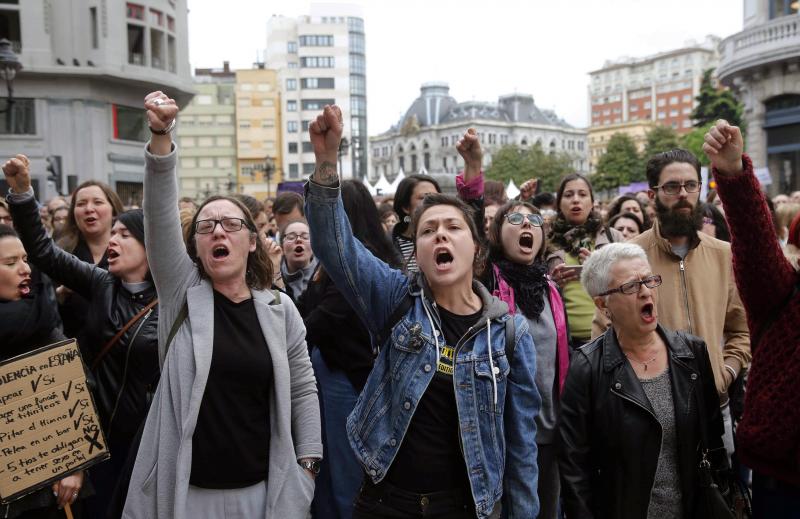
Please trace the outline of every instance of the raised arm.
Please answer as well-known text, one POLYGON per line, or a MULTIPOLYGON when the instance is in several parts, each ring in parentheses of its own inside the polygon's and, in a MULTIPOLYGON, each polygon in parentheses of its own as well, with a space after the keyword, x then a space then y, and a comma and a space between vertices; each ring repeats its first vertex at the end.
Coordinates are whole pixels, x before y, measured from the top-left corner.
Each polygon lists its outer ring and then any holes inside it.
POLYGON ((408 283, 406 276, 377 258, 353 236, 350 224, 342 204, 336 166, 338 149, 343 127, 341 112, 337 106, 326 106, 323 112, 309 127, 309 133, 316 157, 316 169, 306 186, 306 216, 310 229, 312 250, 334 282, 374 336, 378 335, 405 293, 408 283))
POLYGON ((162 305, 182 304, 182 299, 186 285, 186 280, 195 268, 184 247, 178 207, 177 165, 177 155, 170 131, 174 126, 178 108, 174 101, 160 91, 149 94, 145 99, 145 107, 152 135, 145 151, 146 161, 143 204, 146 248, 151 273, 162 305))
POLYGON ((790 294, 798 276, 781 250, 764 194, 754 173, 752 162, 749 157, 743 154, 743 143, 740 129, 722 120, 705 135, 704 150, 711 162, 713 174, 717 182, 717 188, 731 233, 731 245, 733 256, 733 267, 739 293, 752 325, 751 333, 760 333, 759 327, 773 315, 790 294))
POLYGON ((93 282, 110 275, 104 270, 81 260, 57 246, 47 234, 40 217, 36 200, 31 186, 29 169, 30 163, 25 155, 18 155, 3 164, 3 171, 11 192, 8 197, 10 211, 17 231, 28 255, 29 261, 55 281, 78 293, 87 299, 91 299, 93 282))
POLYGON ((469 128, 458 142, 456 148, 465 162, 464 172, 456 177, 457 195, 474 210, 474 218, 480 240, 486 241, 484 229, 485 208, 484 197, 484 181, 483 172, 481 168, 483 155, 478 134, 474 128, 469 128))

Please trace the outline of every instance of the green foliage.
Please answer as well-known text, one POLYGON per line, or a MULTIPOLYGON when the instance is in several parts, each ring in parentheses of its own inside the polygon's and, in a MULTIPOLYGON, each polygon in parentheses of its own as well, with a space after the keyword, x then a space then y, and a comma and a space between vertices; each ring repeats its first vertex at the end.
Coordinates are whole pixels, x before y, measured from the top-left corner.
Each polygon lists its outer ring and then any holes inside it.
POLYGON ((647 135, 645 149, 643 155, 645 161, 654 155, 680 147, 680 137, 674 129, 668 126, 663 126, 659 125, 650 130, 647 135))
POLYGON ((699 160, 703 166, 707 166, 711 163, 703 151, 704 136, 715 123, 711 122, 702 127, 696 128, 682 137, 681 142, 682 147, 692 152, 699 160))
POLYGON ((572 159, 569 154, 561 152, 555 153, 546 153, 539 144, 528 148, 512 145, 502 146, 492 157, 492 163, 486 172, 486 179, 497 180, 507 183, 512 178, 517 186, 532 178, 538 178, 542 190, 552 192, 556 190, 562 177, 573 172, 572 159))
POLYGON ((595 174, 591 177, 593 186, 597 191, 604 191, 614 189, 622 185, 644 180, 645 178, 644 164, 631 137, 623 133, 615 133, 610 139, 605 153, 599 160, 595 174))
POLYGON ((709 123, 713 123, 720 119, 725 119, 732 125, 740 127, 744 134, 743 106, 733 95, 731 90, 718 88, 713 81, 713 69, 709 69, 704 72, 699 94, 696 98, 697 105, 691 115, 696 128, 706 127, 709 123))

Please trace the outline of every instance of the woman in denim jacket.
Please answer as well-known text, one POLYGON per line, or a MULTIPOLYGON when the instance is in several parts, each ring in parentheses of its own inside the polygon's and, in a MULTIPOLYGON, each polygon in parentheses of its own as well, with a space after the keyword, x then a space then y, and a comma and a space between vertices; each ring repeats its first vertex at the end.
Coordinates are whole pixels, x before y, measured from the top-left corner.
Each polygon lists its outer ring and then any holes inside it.
POLYGON ((317 168, 306 188, 306 210, 314 253, 382 348, 372 371, 347 423, 348 438, 367 476, 356 503, 354 518, 391 517, 486 518, 501 505, 503 517, 532 518, 538 514, 535 418, 541 401, 535 385, 535 350, 524 316, 511 317, 505 304, 472 279, 482 262, 481 246, 470 210, 462 201, 443 195, 429 195, 413 217, 412 228, 420 274, 412 279, 373 256, 352 234, 341 200, 336 162, 343 127, 340 109, 328 105, 310 126, 310 137, 317 159, 317 168))

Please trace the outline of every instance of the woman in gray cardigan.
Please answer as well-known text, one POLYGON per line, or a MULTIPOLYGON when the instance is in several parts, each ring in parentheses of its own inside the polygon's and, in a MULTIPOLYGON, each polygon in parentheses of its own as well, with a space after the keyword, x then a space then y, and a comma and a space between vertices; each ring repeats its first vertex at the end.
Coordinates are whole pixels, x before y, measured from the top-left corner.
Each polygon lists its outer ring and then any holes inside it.
POLYGON ((297 519, 306 518, 314 492, 314 478, 322 453, 319 408, 314 376, 307 352, 303 322, 288 296, 268 290, 271 282, 271 267, 248 210, 233 197, 211 197, 200 207, 193 220, 186 250, 182 244, 176 176, 176 152, 170 136, 178 110, 175 102, 160 92, 153 92, 144 100, 152 136, 146 151, 144 206, 148 260, 160 300, 159 347, 162 375, 143 432, 123 516, 127 518, 228 518, 232 517, 297 519))

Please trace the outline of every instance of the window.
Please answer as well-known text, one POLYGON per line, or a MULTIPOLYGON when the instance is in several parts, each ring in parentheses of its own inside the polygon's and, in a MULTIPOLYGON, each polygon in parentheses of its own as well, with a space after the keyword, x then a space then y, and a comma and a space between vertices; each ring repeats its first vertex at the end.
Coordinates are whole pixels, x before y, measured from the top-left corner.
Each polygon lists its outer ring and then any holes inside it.
POLYGON ((366 95, 366 81, 365 77, 357 75, 350 75, 350 93, 358 95, 366 95))
POLYGON ((301 81, 301 88, 306 89, 334 89, 334 78, 302 78, 301 81))
POLYGON ((629 111, 634 111, 638 110, 638 104, 631 104, 629 108, 631 110, 629 111))
POLYGON ((150 25, 157 26, 164 26, 163 12, 150 8, 150 25))
POLYGON ((299 37, 299 46, 324 47, 328 47, 333 46, 333 35, 305 35, 299 37))
POLYGON ((194 102, 198 105, 209 105, 213 104, 213 98, 211 95, 203 94, 199 94, 201 95, 197 95, 194 99, 194 102))
POLYGON ((203 147, 212 147, 214 144, 214 137, 210 136, 204 136, 198 138, 198 146, 203 147))
POLYGON ((670 117, 675 117, 679 115, 679 111, 677 109, 673 109, 671 110, 670 111, 670 117))
POLYGON ((296 62, 288 62, 288 69, 297 69, 298 67, 298 63, 296 62))
POLYGON ((689 102, 691 102, 692 99, 690 94, 684 94, 682 99, 684 103, 689 102))
POLYGON ((160 30, 150 29, 150 38, 151 58, 150 63, 152 67, 164 70, 166 67, 166 62, 164 58, 164 32, 160 30))
POLYGON ((146 118, 141 109, 116 105, 112 105, 114 129, 114 138, 117 139, 143 142, 147 141, 147 127, 146 118))
POLYGON ((671 98, 670 96, 669 104, 672 105, 678 104, 679 100, 678 96, 672 96, 671 98))
POLYGON ((171 16, 167 15, 167 27, 169 31, 174 32, 175 32, 175 19, 171 16))
POLYGON ((194 137, 184 137, 180 138, 180 143, 181 147, 187 148, 195 146, 196 142, 194 137))
POLYGON ((216 159, 216 163, 217 167, 224 168, 229 168, 233 166, 232 158, 230 157, 219 157, 216 159))
POLYGON ((289 173, 291 178, 297 178, 298 174, 298 164, 290 164, 289 167, 289 173))
POLYGON ((251 83, 241 83, 240 86, 240 90, 244 92, 249 92, 253 90, 253 84, 251 83))
POLYGON ((213 157, 201 157, 203 158, 199 158, 198 163, 199 167, 204 168, 211 168, 215 167, 215 162, 213 157))
POLYGON ((144 50, 145 28, 141 26, 132 24, 128 24, 127 27, 128 49, 128 64, 144 66, 144 50))
POLYGON ((292 91, 297 89, 297 79, 291 78, 287 79, 286 80, 286 90, 288 91, 292 91))
POLYGON ((351 114, 354 116, 366 116, 366 101, 364 97, 356 96, 352 96, 350 100, 351 108, 351 114))
MULTIPOLYGON (((15 98, 11 108, 14 117, 10 117, 11 114, 5 113, 0 118, 0 134, 25 135, 31 135, 36 134, 35 115, 35 99, 29 99, 15 98), (9 122, 13 120, 13 126, 9 129, 9 122)), ((8 108, 6 97, 0 100, 0 108, 4 113, 8 108)))
POLYGON ((268 83, 259 83, 255 86, 259 92, 267 92, 271 91, 271 85, 268 83))
POLYGON ((292 112, 298 111, 297 110, 297 101, 295 100, 287 100, 287 111, 292 112))
POLYGON ((182 158, 181 161, 181 167, 187 169, 192 169, 197 167, 197 162, 195 158, 182 158))
POLYGON ((666 104, 666 99, 664 98, 660 98, 659 100, 658 98, 657 105, 659 107, 664 107, 666 104))
POLYGON ((331 105, 335 104, 335 99, 303 99, 302 102, 302 110, 322 110, 325 105, 331 105))
POLYGON ((97 7, 90 7, 90 19, 91 41, 92 49, 99 49, 99 33, 98 26, 97 7))
POLYGON ((295 142, 293 142, 288 144, 288 153, 292 154, 296 154, 298 151, 298 144, 295 142))
POLYGON ((305 141, 303 142, 302 143, 302 152, 304 153, 308 153, 313 152, 313 148, 311 142, 305 141))
POLYGON ((770 18, 775 18, 788 15, 797 14, 800 9, 800 5, 795 0, 770 0, 769 4, 770 10, 770 18))
POLYGON ((298 132, 298 122, 296 121, 287 121, 287 132, 290 133, 294 133, 298 132))
POLYGON ((297 52, 297 42, 295 41, 291 41, 287 42, 287 53, 292 54, 296 54, 297 52))
POLYGON ((689 128, 692 126, 692 122, 691 121, 687 119, 688 120, 684 120, 682 124, 683 128, 689 128))
POLYGON ((660 119, 665 119, 666 117, 666 113, 662 111, 659 111, 657 115, 657 118, 660 119))
POLYGON ((243 129, 247 129, 251 128, 251 122, 248 120, 243 120, 239 122, 239 128, 243 129))
POLYGON ((309 57, 300 57, 300 66, 304 68, 334 68, 334 57, 318 56, 313 56, 309 57))
POLYGON ((145 11, 144 6, 132 3, 127 3, 126 8, 128 18, 137 20, 144 21, 145 11))
POLYGON ((233 138, 229 136, 220 136, 216 137, 216 146, 227 147, 229 147, 233 145, 233 138))
POLYGON ((644 103, 644 109, 647 110, 651 109, 652 105, 650 101, 644 103))
POLYGON ((446 136, 441 138, 441 146, 443 147, 447 147, 449 142, 448 136, 447 138, 446 136))
POLYGON ((198 117, 197 115, 197 120, 198 124, 206 126, 212 125, 213 123, 213 116, 209 115, 199 115, 198 117))
POLYGON ((351 53, 356 53, 365 54, 365 42, 364 35, 351 32, 349 35, 349 49, 351 53))
POLYGON ((692 110, 692 109, 688 107, 684 107, 686 108, 683 108, 682 112, 684 115, 688 115, 691 114, 692 110))
POLYGON ((314 163, 303 163, 303 175, 309 175, 313 174, 316 168, 316 164, 314 163))
POLYGON ((232 117, 228 115, 217 115, 215 118, 215 122, 219 124, 228 124, 232 123, 232 117))
POLYGON ((261 121, 261 128, 273 128, 274 126, 274 120, 272 119, 265 119, 261 121))
POLYGON ((359 54, 350 54, 350 72, 355 74, 366 75, 366 68, 365 59, 363 55, 359 54))

